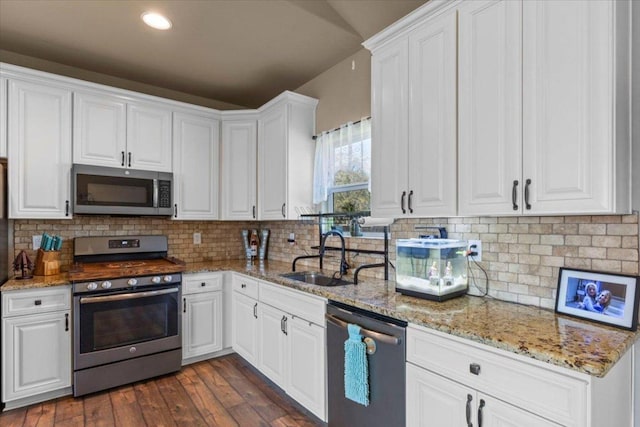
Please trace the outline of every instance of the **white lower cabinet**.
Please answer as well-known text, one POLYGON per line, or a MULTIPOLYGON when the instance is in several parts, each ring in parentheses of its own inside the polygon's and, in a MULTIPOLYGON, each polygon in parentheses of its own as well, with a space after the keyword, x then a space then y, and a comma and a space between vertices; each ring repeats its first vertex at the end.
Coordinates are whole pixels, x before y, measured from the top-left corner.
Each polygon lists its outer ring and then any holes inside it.
POLYGON ((486 427, 520 427, 557 426, 559 425, 539 417, 486 395, 480 394, 475 390, 416 366, 408 362, 406 370, 407 380, 407 427, 424 426, 454 427, 468 425, 476 425, 486 427))
POLYGON ((247 278, 242 275, 234 274, 233 309, 233 349, 304 407, 322 420, 326 422, 326 336, 324 324, 325 299, 280 286, 247 278))
POLYGON ((232 316, 232 344, 233 350, 254 366, 258 366, 258 330, 259 326, 258 317, 258 297, 257 282, 242 275, 234 274, 233 277, 232 316))
POLYGON ((71 318, 71 296, 69 285, 46 289, 37 289, 2 292, 2 396, 8 410, 65 395, 71 393, 72 376, 71 363, 72 359, 71 318))
POLYGON ((223 298, 223 273, 208 273, 204 274, 183 275, 183 318, 182 325, 183 347, 183 364, 199 360, 199 356, 209 355, 223 349, 223 308, 222 304, 223 298))
POLYGON ((632 373, 631 352, 627 352, 604 377, 600 378, 566 369, 415 325, 409 325, 407 332, 407 426, 457 426, 461 425, 494 426, 557 426, 576 427, 623 426, 631 425, 632 409, 632 373), (602 412, 603 405, 609 408, 602 412))

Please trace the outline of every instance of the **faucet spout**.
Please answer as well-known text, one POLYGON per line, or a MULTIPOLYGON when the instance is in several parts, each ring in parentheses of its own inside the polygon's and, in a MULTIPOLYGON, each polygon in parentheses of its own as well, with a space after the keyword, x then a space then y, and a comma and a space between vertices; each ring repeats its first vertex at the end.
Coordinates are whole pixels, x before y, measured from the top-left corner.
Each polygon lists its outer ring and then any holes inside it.
POLYGON ((350 267, 349 266, 346 260, 346 243, 343 234, 336 230, 330 230, 323 235, 319 251, 320 258, 323 259, 325 253, 326 247, 326 241, 329 236, 334 235, 339 237, 341 241, 341 249, 340 272, 341 276, 345 275, 350 267))

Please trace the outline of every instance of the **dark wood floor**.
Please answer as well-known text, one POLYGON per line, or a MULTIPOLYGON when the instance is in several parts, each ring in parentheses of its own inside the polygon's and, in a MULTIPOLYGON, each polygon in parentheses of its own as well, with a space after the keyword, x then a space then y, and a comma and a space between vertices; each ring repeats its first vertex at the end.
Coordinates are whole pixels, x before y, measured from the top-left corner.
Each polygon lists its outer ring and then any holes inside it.
POLYGON ((267 380, 239 356, 235 354, 186 366, 178 373, 141 382, 78 398, 68 397, 5 412, 0 415, 0 426, 6 427, 21 426, 183 426, 232 426, 309 427, 325 425, 267 380))

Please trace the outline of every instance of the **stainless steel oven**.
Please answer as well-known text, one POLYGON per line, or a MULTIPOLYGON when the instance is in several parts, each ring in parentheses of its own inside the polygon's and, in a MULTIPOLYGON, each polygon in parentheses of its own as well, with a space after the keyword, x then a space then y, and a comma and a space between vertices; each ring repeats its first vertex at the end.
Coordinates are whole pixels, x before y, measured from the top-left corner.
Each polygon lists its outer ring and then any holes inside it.
POLYGON ((74 395, 78 396, 180 370, 182 357, 181 314, 181 272, 166 272, 181 267, 162 256, 166 250, 141 253, 135 251, 136 247, 157 249, 153 243, 166 244, 166 237, 158 240, 158 236, 136 236, 132 238, 77 238, 74 246, 74 259, 79 258, 84 260, 82 264, 76 264, 70 273, 73 283, 74 395), (96 255, 109 260, 102 262, 93 262, 84 253, 88 247, 93 251, 110 253, 96 255))
POLYGON ((167 173, 74 164, 72 168, 73 208, 75 214, 147 215, 164 215, 169 216, 173 214, 172 193, 172 173, 167 173))

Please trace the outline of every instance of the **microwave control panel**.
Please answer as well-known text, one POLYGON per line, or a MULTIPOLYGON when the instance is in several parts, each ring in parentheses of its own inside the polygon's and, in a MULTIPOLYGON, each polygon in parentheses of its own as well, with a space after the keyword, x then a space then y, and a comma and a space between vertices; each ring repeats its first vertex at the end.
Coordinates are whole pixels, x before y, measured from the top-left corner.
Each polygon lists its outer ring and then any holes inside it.
POLYGON ((158 183, 158 208, 171 208, 171 181, 160 180, 158 183))

